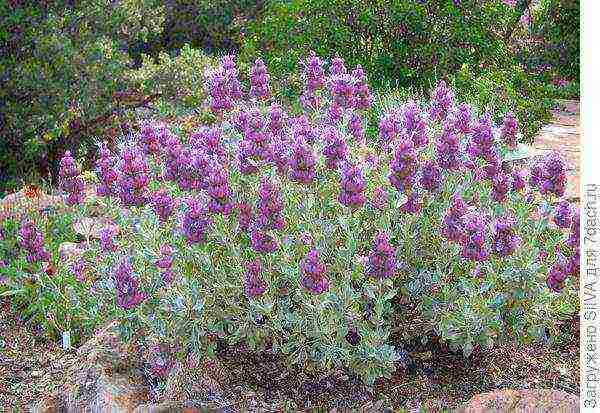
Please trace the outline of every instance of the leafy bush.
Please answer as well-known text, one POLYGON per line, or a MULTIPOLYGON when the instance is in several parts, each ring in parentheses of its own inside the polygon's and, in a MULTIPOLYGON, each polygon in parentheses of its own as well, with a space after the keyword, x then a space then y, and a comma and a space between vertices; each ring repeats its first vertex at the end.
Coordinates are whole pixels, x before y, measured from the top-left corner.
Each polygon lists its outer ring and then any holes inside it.
POLYGON ((378 2, 356 0, 322 1, 295 0, 283 2, 271 2, 260 17, 246 24, 241 53, 247 60, 259 55, 264 58, 269 68, 276 76, 294 71, 299 58, 311 49, 322 55, 338 54, 351 66, 360 65, 369 73, 374 86, 380 86, 383 81, 396 81, 399 86, 423 86, 427 88, 437 79, 453 73, 466 64, 475 70, 485 67, 502 67, 511 60, 511 54, 504 40, 505 31, 514 13, 513 9, 501 1, 445 1, 425 2, 414 0, 389 0, 378 2))
MULTIPOLYGON (((392 332, 405 336, 434 334, 468 356, 475 348, 485 348, 507 339, 550 343, 556 335, 557 321, 577 311, 579 216, 574 207, 560 200, 565 188, 565 163, 556 153, 533 163, 530 176, 507 161, 518 142, 519 126, 514 116, 507 113, 500 126, 471 106, 456 101, 452 90, 440 82, 427 102, 407 101, 380 114, 377 135, 365 135, 363 117, 373 101, 363 70, 348 71, 342 59, 334 59, 326 75, 322 61, 313 54, 303 61, 302 113, 289 113, 269 98, 268 77, 257 61, 250 76, 253 93, 246 100, 234 61, 228 57, 207 78, 208 105, 221 122, 186 136, 162 123, 149 121, 115 153, 102 146, 97 167, 97 192, 100 197, 77 204, 82 185, 78 167, 68 153, 61 162, 61 186, 75 214, 102 213, 112 221, 86 251, 83 262, 59 262, 59 279, 40 273, 39 267, 45 256, 43 239, 29 223, 20 226, 18 239, 23 252, 6 263, 11 284, 21 283, 25 274, 37 274, 41 284, 67 279, 76 303, 84 303, 88 313, 99 317, 120 319, 123 336, 130 339, 142 331, 149 345, 160 345, 167 360, 214 356, 218 342, 245 343, 254 349, 269 349, 300 368, 323 369, 346 365, 369 382, 392 373, 401 354, 389 338, 392 332), (418 310, 415 317, 405 310, 407 305, 418 310)), ((12 293, 22 300, 37 299, 18 289, 12 293)))
POLYGON ((580 69, 580 11, 579 0, 544 0, 539 2, 533 13, 533 17, 529 35, 530 41, 525 44, 520 51, 521 57, 531 69, 543 72, 550 82, 556 77, 565 78, 579 83, 580 69))
POLYGON ((7 46, 0 57, 0 77, 4 80, 0 96, 0 116, 2 128, 2 141, 0 147, 0 162, 6 182, 0 182, 0 187, 13 187, 19 184, 16 179, 28 180, 35 172, 47 175, 58 153, 68 147, 77 148, 99 132, 95 126, 110 119, 111 109, 119 106, 114 93, 127 88, 123 76, 130 63, 125 46, 134 38, 143 38, 150 33, 160 30, 162 9, 159 2, 152 0, 130 0, 118 2, 94 1, 51 1, 43 2, 27 1, 1 2, 0 13, 2 21, 6 23, 0 35, 7 46))
MULTIPOLYGON (((493 113, 504 113, 511 111, 515 113, 522 126, 521 130, 524 142, 531 142, 541 128, 550 121, 552 117, 551 110, 554 104, 553 98, 559 95, 558 91, 549 89, 549 87, 531 78, 522 67, 516 65, 508 69, 503 69, 490 70, 478 76, 474 75, 468 66, 465 66, 453 76, 453 83, 459 99, 469 102, 476 107, 488 110, 493 113)), ((501 121, 497 116, 495 121, 501 121)))

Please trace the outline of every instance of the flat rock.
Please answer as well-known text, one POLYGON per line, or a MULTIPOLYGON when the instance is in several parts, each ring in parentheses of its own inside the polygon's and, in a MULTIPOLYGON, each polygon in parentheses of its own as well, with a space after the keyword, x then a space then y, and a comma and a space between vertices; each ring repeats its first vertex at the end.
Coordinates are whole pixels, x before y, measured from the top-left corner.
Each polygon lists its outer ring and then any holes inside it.
POLYGON ((472 398, 463 409, 457 410, 462 413, 504 412, 537 413, 560 412, 562 413, 579 412, 579 397, 565 392, 549 389, 527 389, 521 390, 507 389, 503 389, 477 395, 472 398))

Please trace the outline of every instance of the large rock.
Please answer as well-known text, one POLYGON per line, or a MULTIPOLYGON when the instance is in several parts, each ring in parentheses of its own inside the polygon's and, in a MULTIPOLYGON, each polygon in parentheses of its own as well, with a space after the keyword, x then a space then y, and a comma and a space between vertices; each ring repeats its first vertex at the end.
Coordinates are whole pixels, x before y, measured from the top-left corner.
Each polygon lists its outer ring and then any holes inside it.
POLYGON ((119 339, 117 322, 113 322, 97 332, 91 339, 78 349, 73 361, 64 372, 65 382, 59 391, 47 395, 32 408, 32 412, 43 413, 133 413, 147 413, 172 412, 191 413, 208 408, 218 409, 232 403, 223 396, 221 387, 227 380, 221 366, 213 362, 205 362, 193 369, 185 368, 178 363, 168 376, 163 398, 164 403, 152 404, 152 386, 146 374, 143 353, 138 347, 136 337, 129 343, 125 343, 119 339))
POLYGON ((481 394, 474 396, 460 412, 465 413, 504 412, 541 413, 558 412, 562 413, 579 412, 579 397, 560 391, 549 389, 525 389, 521 390, 503 389, 481 394))
POLYGON ((40 190, 30 188, 25 188, 18 192, 10 194, 1 199, 0 200, 0 220, 11 218, 19 218, 29 211, 39 211, 51 208, 57 208, 65 204, 62 197, 42 193, 40 190))

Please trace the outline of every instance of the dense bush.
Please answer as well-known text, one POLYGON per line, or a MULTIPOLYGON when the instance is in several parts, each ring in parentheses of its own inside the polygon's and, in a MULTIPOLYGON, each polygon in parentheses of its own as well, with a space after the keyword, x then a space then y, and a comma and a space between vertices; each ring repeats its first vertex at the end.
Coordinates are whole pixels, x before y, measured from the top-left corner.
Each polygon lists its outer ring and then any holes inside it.
POLYGON ((542 0, 534 8, 530 33, 520 39, 521 47, 519 51, 520 57, 527 65, 529 69, 543 73, 545 81, 552 81, 556 78, 579 82, 580 70, 580 11, 579 0, 542 0))
POLYGON ((457 71, 465 64, 476 70, 486 67, 502 67, 511 60, 511 54, 504 39, 505 32, 515 13, 514 9, 500 0, 490 1, 445 1, 389 0, 377 2, 356 0, 322 1, 295 0, 283 2, 273 2, 268 5, 260 19, 247 23, 241 55, 251 59, 257 55, 261 55, 275 75, 293 71, 300 56, 304 55, 307 49, 315 50, 320 55, 338 54, 350 65, 360 65, 369 73, 374 86, 380 86, 383 81, 395 81, 401 86, 423 86, 427 89, 438 78, 442 78, 457 71))
MULTIPOLYGON (((162 123, 148 121, 114 153, 102 146, 97 167, 97 197, 80 202, 83 181, 74 159, 67 152, 61 162, 61 186, 73 214, 107 214, 111 220, 82 256, 68 262, 51 255, 57 274, 41 273, 41 262, 48 260, 47 239, 51 236, 39 221, 14 223, 2 241, 21 245, 18 256, 2 257, 10 287, 5 293, 33 306, 51 290, 57 302, 73 301, 74 320, 120 319, 123 337, 130 338, 142 331, 148 344, 164 349, 156 360, 158 373, 164 374, 175 359, 191 360, 214 355, 219 340, 280 353, 290 364, 314 370, 345 366, 361 374, 367 382, 391 374, 401 354, 389 339, 392 331, 405 336, 434 334, 468 356, 475 348, 488 348, 507 338, 548 343, 556 336, 557 320, 576 312, 579 265, 579 219, 577 210, 562 199, 566 179, 565 162, 556 153, 533 163, 530 175, 501 160, 517 146, 520 125, 509 112, 499 125, 475 108, 455 100, 453 91, 440 82, 427 102, 408 101, 389 109, 379 117, 377 136, 365 136, 363 119, 373 100, 363 69, 347 70, 342 59, 334 59, 326 75, 322 61, 314 55, 303 61, 302 113, 288 113, 273 100, 265 67, 257 60, 250 73, 250 94, 245 94, 233 59, 226 58, 207 78, 208 105, 221 122, 186 136, 162 123), (19 287, 32 276, 37 281, 33 290, 19 287), (405 311, 406 302, 418 310, 415 318, 405 311)), ((55 319, 56 308, 44 306, 48 319, 55 319)))
POLYGON ((4 23, 0 36, 4 44, 0 58, 0 75, 3 85, 0 91, 0 163, 1 167, 0 188, 11 187, 20 184, 16 179, 28 181, 35 172, 46 174, 58 152, 63 152, 65 147, 77 148, 81 143, 85 143, 98 132, 96 126, 110 120, 111 109, 123 106, 115 98, 115 93, 127 88, 123 75, 130 65, 125 46, 134 39, 142 38, 161 29, 161 3, 155 0, 99 1, 13 1, 0 4, 0 17, 4 23))

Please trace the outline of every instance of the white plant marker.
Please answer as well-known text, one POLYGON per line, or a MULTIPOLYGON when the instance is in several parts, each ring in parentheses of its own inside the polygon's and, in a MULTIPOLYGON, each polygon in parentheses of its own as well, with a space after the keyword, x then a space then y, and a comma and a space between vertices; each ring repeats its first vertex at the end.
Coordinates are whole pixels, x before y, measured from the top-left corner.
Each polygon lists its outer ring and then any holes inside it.
POLYGON ((62 334, 62 344, 63 350, 69 350, 71 347, 71 340, 70 331, 64 331, 62 334))

